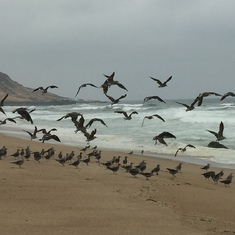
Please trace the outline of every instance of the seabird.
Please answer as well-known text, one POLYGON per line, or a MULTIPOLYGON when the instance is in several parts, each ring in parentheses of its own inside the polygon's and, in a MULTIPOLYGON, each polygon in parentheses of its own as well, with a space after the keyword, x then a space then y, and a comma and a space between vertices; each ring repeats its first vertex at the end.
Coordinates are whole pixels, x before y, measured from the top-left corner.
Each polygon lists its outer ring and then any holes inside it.
POLYGON ((84 135, 87 139, 85 140, 88 142, 89 142, 95 139, 96 138, 97 138, 95 135, 97 131, 95 128, 91 133, 85 132, 84 135))
POLYGON ((222 96, 220 94, 213 92, 202 92, 204 93, 200 93, 196 98, 198 102, 198 106, 202 106, 201 105, 203 101, 203 98, 206 97, 211 96, 209 95, 222 96))
POLYGON ((201 168, 201 169, 206 170, 206 173, 209 168, 210 168, 210 164, 208 162, 208 164, 201 168))
POLYGON ((0 161, 2 157, 6 157, 7 151, 7 149, 4 145, 0 150, 0 161))
POLYGON ((78 116, 82 116, 82 114, 77 112, 72 112, 68 113, 60 118, 56 120, 59 121, 63 119, 71 118, 72 123, 73 122, 76 122, 78 117, 78 116))
POLYGON ((131 168, 131 170, 130 168, 128 172, 135 177, 136 177, 136 174, 137 176, 140 172, 140 169, 138 168, 131 168))
POLYGON ((113 173, 113 174, 117 172, 118 171, 121 164, 119 162, 117 165, 112 167, 113 166, 107 166, 107 169, 111 170, 113 173))
POLYGON ((198 98, 196 98, 190 105, 183 103, 175 101, 175 103, 177 103, 183 105, 185 108, 186 106, 186 111, 190 111, 194 110, 195 107, 193 106, 198 102, 198 98))
POLYGON ((86 84, 82 84, 81 87, 80 85, 77 92, 75 96, 75 98, 78 94, 81 88, 83 88, 87 86, 91 86, 97 88, 99 88, 97 86, 91 83, 84 83, 86 84))
POLYGON ((142 127, 146 118, 150 120, 154 118, 155 117, 156 117, 163 121, 164 123, 165 121, 161 116, 157 114, 152 114, 154 115, 146 116, 145 116, 142 122, 142 127))
POLYGON ((128 156, 125 156, 124 160, 123 158, 123 165, 126 165, 128 161, 127 158, 128 160, 128 156))
POLYGON ((178 152, 181 151, 181 152, 185 152, 187 147, 195 148, 196 147, 190 144, 189 144, 187 145, 183 148, 178 148, 178 149, 175 154, 174 156, 176 157, 178 152))
POLYGON ((154 168, 152 170, 153 173, 157 173, 155 174, 158 175, 158 173, 160 170, 160 165, 158 163, 157 166, 154 168))
POLYGON ((232 184, 232 179, 233 177, 231 174, 231 177, 221 181, 220 182, 225 184, 223 185, 230 187, 231 182, 232 184))
POLYGON ((19 157, 20 153, 20 149, 16 149, 18 150, 10 156, 13 156, 15 158, 19 157))
POLYGON ((175 169, 167 168, 168 172, 173 176, 173 178, 177 176, 174 176, 178 173, 178 169, 175 169))
POLYGON ((205 178, 209 180, 210 176, 212 179, 215 177, 215 172, 213 171, 208 171, 210 172, 206 172, 202 174, 205 178))
POLYGON ((177 169, 180 173, 182 168, 183 163, 180 163, 175 167, 176 171, 177 169))
POLYGON ((225 93, 221 98, 220 101, 224 100, 226 97, 230 96, 235 97, 235 93, 231 92, 229 92, 225 93))
POLYGON ((30 121, 32 125, 33 123, 33 121, 28 111, 27 112, 27 108, 25 108, 21 107, 16 109, 12 112, 14 113, 17 112, 21 117, 23 119, 27 120, 29 123, 30 121))
POLYGON ((66 157, 59 159, 55 159, 55 160, 64 166, 64 165, 66 162, 66 157))
POLYGON ((167 144, 164 139, 165 138, 176 138, 174 135, 169 132, 163 131, 165 132, 163 132, 160 134, 154 137, 153 136, 153 140, 155 140, 155 146, 157 143, 157 141, 161 143, 162 144, 166 145, 167 147, 167 144))
POLYGON ((144 103, 152 99, 156 99, 161 102, 165 103, 164 99, 163 101, 159 96, 148 96, 150 97, 145 97, 144 99, 144 103))
POLYGON ((24 162, 24 157, 21 157, 23 158, 17 161, 16 161, 10 163, 15 164, 19 166, 20 168, 21 166, 24 162))
POLYGON ((121 96, 120 97, 116 99, 106 94, 105 94, 107 98, 111 101, 111 105, 119 103, 119 101, 127 96, 126 94, 121 96))
POLYGON ((42 94, 44 94, 48 92, 47 90, 50 88, 58 88, 58 87, 54 85, 49 85, 51 86, 46 86, 48 87, 44 88, 41 86, 33 90, 32 92, 34 92, 38 90, 42 90, 42 94))
POLYGON ((164 82, 162 82, 158 79, 151 77, 150 78, 155 81, 159 84, 159 87, 166 87, 167 86, 167 82, 169 82, 172 78, 172 76, 171 76, 164 82))
POLYGON ((145 176, 146 180, 147 180, 151 177, 153 176, 153 171, 149 172, 140 172, 141 175, 145 176))
POLYGON ((0 111, 5 115, 6 115, 5 112, 2 107, 4 106, 4 102, 8 96, 8 94, 6 94, 4 98, 0 101, 0 111))
POLYGON ((38 131, 37 127, 35 125, 34 131, 32 132, 24 130, 22 131, 24 131, 30 135, 31 139, 32 141, 32 139, 36 139, 37 137, 37 135, 36 135, 38 131))
POLYGON ((90 157, 89 155, 86 159, 80 160, 83 162, 87 164, 88 165, 90 161, 90 157))
POLYGON ((80 163, 80 158, 78 156, 77 160, 72 163, 68 164, 74 166, 77 168, 78 168, 78 166, 80 163))
POLYGON ((131 120, 132 119, 132 115, 134 114, 138 114, 138 112, 134 111, 129 114, 129 115, 124 111, 116 111, 113 113, 119 113, 124 115, 124 119, 127 120, 131 120))
POLYGON ((226 138, 226 137, 223 136, 224 125, 222 121, 221 122, 219 128, 219 129, 218 133, 217 133, 213 131, 207 130, 209 132, 213 134, 214 134, 217 139, 217 141, 220 141, 226 138))

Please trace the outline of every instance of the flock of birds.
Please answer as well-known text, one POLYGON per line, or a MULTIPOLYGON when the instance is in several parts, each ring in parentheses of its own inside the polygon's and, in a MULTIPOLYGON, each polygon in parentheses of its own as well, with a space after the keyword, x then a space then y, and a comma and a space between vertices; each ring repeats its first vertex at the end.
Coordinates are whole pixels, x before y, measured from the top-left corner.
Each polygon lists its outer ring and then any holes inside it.
MULTIPOLYGON (((88 130, 94 122, 99 122, 105 126, 108 127, 106 123, 102 119, 96 118, 91 119, 85 125, 85 120, 82 113, 75 112, 71 112, 66 114, 57 120, 58 121, 65 119, 70 118, 75 127, 76 127, 75 132, 81 131, 86 138, 87 143, 88 143, 96 138, 97 129, 95 129, 90 132, 88 130)), ((102 88, 104 95, 111 101, 111 105, 119 103, 121 99, 124 99, 127 95, 127 93, 117 98, 108 95, 109 88, 112 86, 117 86, 123 90, 128 91, 124 85, 118 81, 114 80, 115 72, 110 75, 104 75, 107 78, 101 86, 97 86, 92 83, 85 83, 80 86, 79 87, 75 95, 76 97, 82 88, 89 86, 95 88, 102 88)), ((224 100, 227 96, 235 96, 235 93, 229 92, 223 95, 213 92, 203 92, 198 95, 190 105, 175 101, 177 103, 186 107, 186 111, 192 111, 196 106, 201 106, 204 98, 212 95, 221 96, 220 100, 224 100)), ((50 140, 54 140, 60 142, 60 138, 56 135, 52 133, 58 129, 54 128, 47 130, 44 128, 38 129, 35 125, 34 131, 31 132, 24 130, 30 136, 31 140, 36 139, 39 132, 43 134, 39 140, 43 142, 50 140)), ((36 109, 30 110, 23 107, 19 107, 11 112, 20 115, 12 118, 6 118, 0 121, 0 125, 6 124, 8 122, 12 122, 16 123, 16 118, 24 119, 32 124, 34 124, 31 114, 36 109)), ((142 162, 139 166, 131 167, 126 169, 126 165, 121 166, 124 168, 131 174, 135 175, 140 174, 144 175, 147 179, 157 172, 152 170, 151 172, 144 172, 142 165, 147 166, 142 162)), ((160 143, 168 146, 164 138, 177 138, 171 133, 165 131, 153 137, 155 144, 160 143)), ((206 130, 215 136, 218 142, 226 138, 223 135, 224 125, 222 121, 221 121, 218 132, 206 130)), ((59 88, 53 84, 44 88, 41 86, 33 90, 33 92, 40 91, 45 95, 49 89, 59 88)), ((172 78, 171 75, 167 80, 163 82, 156 78, 150 77, 153 81, 157 82, 159 88, 164 88, 172 78)), ((116 160, 110 165, 106 165, 107 169, 117 172, 121 164, 116 160), (114 162, 118 165, 113 166, 114 162)), ((115 112, 123 115, 125 120, 131 120, 133 115, 139 112, 134 111, 129 114, 124 111, 115 111, 115 112)), ((32 152, 28 150, 24 150, 27 155, 34 154, 34 159, 39 159, 44 156, 44 153, 36 152, 32 152)), ((161 102, 166 103, 163 99, 158 96, 149 96, 144 98, 143 103, 147 102, 150 100, 155 99, 161 102)), ((149 116, 145 116, 142 122, 142 127, 146 118, 150 120, 156 117, 162 121, 165 122, 164 118, 157 114, 154 114, 149 116)), ((82 160, 83 162, 90 161, 90 156, 88 154, 87 160, 81 158, 83 154, 79 154, 79 156, 75 162, 70 164, 77 166, 82 160)), ((195 148, 192 144, 188 144, 183 148, 178 148, 174 155, 177 156, 178 152, 185 152, 188 147, 195 148)), ((0 112, 7 116, 3 108, 4 106, 4 101, 7 99, 8 95, 7 93, 0 103, 0 112)), ((174 177, 180 170, 178 165, 175 169, 166 168, 174 177)), ((217 179, 217 174, 208 172, 204 176, 208 178, 217 179)), ((24 158, 28 158, 25 155, 21 160, 14 162, 16 164, 20 166, 24 163, 24 158)), ((62 165, 68 161, 67 157, 57 159, 62 165)), ((232 180, 232 175, 230 175, 229 180, 227 178, 223 183, 228 186, 232 180)), ((0 150, 0 158, 5 155, 1 155, 4 148, 0 150)), ((46 151, 49 155, 50 150, 46 151)), ((21 154, 17 151, 16 155, 21 154)))

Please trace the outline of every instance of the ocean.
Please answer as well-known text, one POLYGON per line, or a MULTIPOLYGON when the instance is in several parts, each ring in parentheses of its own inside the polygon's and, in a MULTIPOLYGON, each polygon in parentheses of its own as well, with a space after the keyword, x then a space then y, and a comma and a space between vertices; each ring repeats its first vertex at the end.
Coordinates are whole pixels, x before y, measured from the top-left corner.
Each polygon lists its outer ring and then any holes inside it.
MULTIPOLYGON (((87 145, 86 138, 81 132, 75 133, 75 127, 70 118, 59 121, 56 120, 70 112, 77 112, 82 113, 85 119, 85 124, 93 118, 100 118, 106 123, 107 127, 98 122, 94 122, 92 126, 88 129, 89 132, 96 128, 97 132, 96 134, 97 138, 90 142, 90 146, 97 146, 104 149, 117 150, 127 153, 131 151, 139 155, 143 149, 145 155, 154 156, 162 156, 187 162, 207 161, 216 164, 223 164, 229 167, 235 168, 235 102, 234 98, 227 98, 221 102, 218 98, 205 98, 201 107, 196 106, 194 110, 186 112, 186 108, 183 106, 173 101, 189 104, 194 100, 166 100, 166 104, 155 100, 151 100, 145 103, 141 100, 128 102, 123 100, 118 104, 112 105, 107 102, 93 102, 78 103, 73 105, 53 106, 32 106, 27 108, 31 109, 36 108, 36 110, 31 114, 34 124, 30 124, 26 120, 16 119, 17 123, 10 123, 0 126, 0 132, 26 139, 31 137, 22 130, 33 131, 36 125, 38 129, 45 128, 48 130, 55 127, 57 130, 54 134, 58 135, 62 144, 74 146, 83 147, 87 145), (206 147, 212 141, 216 141, 216 137, 206 130, 218 131, 221 120, 224 124, 224 136, 227 138, 219 142, 224 145, 229 149, 218 149, 206 147), (165 139, 168 146, 159 143, 155 144, 153 137, 165 131, 172 133, 176 138, 169 138, 165 139), (131 120, 124 120, 124 115, 113 111, 124 111, 128 113, 135 111, 139 114, 133 114, 131 120), (188 144, 192 144, 197 148, 189 148, 184 152, 179 151, 177 157, 173 157, 178 148, 183 148, 188 144), (145 116, 149 116, 154 114, 158 114, 166 121, 164 122, 158 118, 148 119, 144 119, 145 116), (143 119, 145 123, 142 125, 143 119)), ((15 117, 12 111, 19 107, 11 106, 3 106, 8 117, 15 117)), ((1 119, 5 118, 3 113, 1 119)), ((40 141, 37 139, 31 141, 40 141)))

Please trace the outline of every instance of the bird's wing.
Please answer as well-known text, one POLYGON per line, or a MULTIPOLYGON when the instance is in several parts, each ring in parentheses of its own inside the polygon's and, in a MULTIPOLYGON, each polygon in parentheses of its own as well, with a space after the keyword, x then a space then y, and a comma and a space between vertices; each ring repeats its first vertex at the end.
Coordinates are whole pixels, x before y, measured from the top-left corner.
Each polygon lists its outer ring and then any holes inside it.
POLYGON ((174 156, 176 157, 178 152, 180 152, 178 151, 182 149, 180 147, 176 152, 174 156))
POLYGON ((27 132, 30 136, 31 137, 34 135, 30 132, 25 130, 23 130, 23 131, 27 132))
POLYGON ((166 121, 159 115, 157 114, 153 114, 155 115, 151 115, 160 119, 164 122, 166 121))
POLYGON ((57 119, 57 121, 59 121, 65 118, 65 116, 60 117, 62 118, 57 119))
POLYGON ((171 80, 172 78, 172 76, 171 76, 163 83, 165 84, 171 80))
POLYGON ((196 147, 190 144, 188 144, 188 146, 187 144, 185 148, 189 147, 196 148, 196 147))
POLYGON ((120 88, 121 88, 127 91, 128 91, 125 86, 118 82, 114 84, 118 85, 120 88))
POLYGON ((182 105, 186 107, 187 108, 189 108, 189 105, 179 102, 175 102, 177 101, 174 102, 182 105))
POLYGON ((163 83, 158 79, 151 77, 150 78, 155 81, 160 85, 163 85, 163 83))
POLYGON ((50 135, 50 139, 51 138, 58 142, 61 142, 59 137, 56 135, 50 135))
POLYGON ((7 118, 4 120, 10 121, 16 123, 16 121, 12 118, 7 118))
POLYGON ((128 117, 127 113, 124 111, 115 111, 115 113, 119 113, 125 115, 123 116, 128 117))
POLYGON ((145 118, 147 118, 147 116, 145 117, 144 118, 142 122, 142 126, 143 126, 145 118))
POLYGON ((43 87, 41 86, 37 88, 32 91, 33 92, 34 92, 38 90, 43 90, 43 87))
POLYGON ((6 114, 2 107, 0 107, 0 110, 5 116, 6 114))
POLYGON ((160 134, 159 135, 160 138, 176 138, 174 135, 169 132, 163 131, 165 132, 163 132, 160 134))
POLYGON ((114 71, 111 75, 107 75, 103 74, 104 76, 110 80, 114 80, 113 79, 115 75, 115 73, 114 71))
POLYGON ((224 125, 222 121, 221 122, 219 128, 219 130, 218 135, 221 136, 223 135, 224 125))
POLYGON ((4 102, 8 96, 8 94, 6 94, 4 98, 1 100, 0 105, 1 106, 5 105, 4 104, 4 102))
POLYGON ((55 85, 51 85, 47 87, 46 86, 46 90, 49 88, 57 88, 59 87, 55 85))
POLYGON ((115 99, 114 98, 110 96, 105 93, 106 97, 113 102, 115 102, 115 99))
POLYGON ((218 133, 217 133, 213 131, 207 130, 209 132, 214 135, 218 138, 218 133))

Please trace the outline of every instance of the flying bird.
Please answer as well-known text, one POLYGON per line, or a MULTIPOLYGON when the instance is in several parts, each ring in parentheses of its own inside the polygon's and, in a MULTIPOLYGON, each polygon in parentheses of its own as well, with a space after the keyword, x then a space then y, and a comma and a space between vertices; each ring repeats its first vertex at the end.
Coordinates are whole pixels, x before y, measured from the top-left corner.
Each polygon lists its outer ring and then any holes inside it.
POLYGON ((226 137, 223 136, 224 125, 222 121, 221 122, 219 128, 219 130, 217 134, 215 131, 206 130, 212 134, 214 134, 217 139, 217 141, 220 141, 226 138, 226 137))
POLYGON ((37 127, 35 125, 34 131, 32 132, 24 130, 22 131, 24 131, 30 135, 31 139, 32 141, 32 139, 36 139, 37 137, 37 135, 36 135, 38 131, 37 127))
POLYGON ((58 87, 54 85, 49 85, 51 86, 46 86, 48 87, 44 88, 41 86, 37 88, 32 91, 33 92, 40 90, 42 90, 42 94, 43 94, 47 93, 49 88, 53 88, 51 89, 55 88, 59 88, 58 87))
POLYGON ((190 105, 183 103, 174 101, 176 102, 174 103, 177 103, 183 105, 185 108, 186 106, 186 111, 191 111, 195 108, 194 105, 198 102, 198 98, 196 98, 190 105))
POLYGON ((162 144, 166 145, 167 147, 167 144, 164 139, 165 138, 176 138, 174 135, 169 132, 163 131, 165 132, 163 132, 160 134, 154 137, 153 136, 153 140, 155 140, 155 146, 157 143, 157 141, 162 144))
POLYGON ((17 112, 21 117, 23 119, 27 120, 29 123, 30 121, 32 125, 33 123, 33 121, 28 111, 27 112, 27 108, 25 108, 21 107, 16 109, 12 112, 14 113, 17 112))
POLYGON ((181 152, 185 152, 187 147, 195 148, 196 147, 190 144, 189 144, 187 145, 183 148, 178 148, 178 149, 175 154, 174 156, 176 157, 178 152, 181 151, 181 152))
POLYGON ((84 135, 87 139, 86 141, 89 142, 95 139, 97 137, 95 135, 97 131, 95 128, 91 133, 85 132, 84 135))
POLYGON ((222 96, 220 94, 213 92, 202 92, 204 93, 200 93, 196 98, 198 102, 198 106, 202 106, 201 105, 203 101, 203 98, 206 97, 211 96, 209 95, 222 96))
POLYGON ((171 76, 164 82, 162 82, 158 79, 151 77, 150 78, 155 81, 159 84, 159 87, 166 87, 168 82, 172 79, 172 76, 171 76))
POLYGON ((116 99, 106 94, 105 94, 108 99, 112 102, 111 105, 119 103, 119 101, 127 96, 126 94, 121 96, 122 97, 120 97, 116 99))
POLYGON ((150 100, 155 99, 156 99, 161 102, 165 103, 164 99, 163 101, 159 96, 148 96, 150 97, 145 97, 144 99, 144 103, 150 100))
POLYGON ((154 115, 146 116, 145 116, 142 122, 142 127, 146 118, 150 120, 154 118, 155 117, 156 117, 163 121, 164 123, 165 121, 161 116, 157 114, 152 114, 154 115))
POLYGON ((116 111, 113 113, 119 113, 124 115, 124 119, 127 120, 131 120, 132 119, 132 115, 134 114, 138 114, 138 112, 134 111, 129 114, 129 115, 124 111, 116 111))
POLYGON ((91 86, 97 88, 99 88, 97 86, 91 83, 84 83, 86 84, 82 84, 81 87, 80 85, 77 92, 75 96, 76 97, 80 91, 80 89, 86 87, 87 86, 91 86))
POLYGON ((98 118, 94 118, 90 120, 85 126, 85 128, 90 128, 93 123, 98 121, 99 122, 100 122, 107 127, 108 127, 104 121, 102 119, 98 118))
POLYGON ((61 121, 63 119, 71 118, 72 123, 73 122, 76 122, 78 117, 78 116, 82 116, 82 114, 77 112, 71 112, 69 113, 68 113, 60 118, 58 119, 57 120, 57 121, 61 121))
POLYGON ((4 102, 8 96, 8 94, 6 94, 4 98, 0 101, 0 112, 1 112, 5 115, 6 115, 5 112, 2 107, 4 106, 4 102))
POLYGON ((229 92, 225 93, 221 98, 220 101, 224 100, 226 97, 230 96, 235 97, 235 93, 231 92, 229 92))

